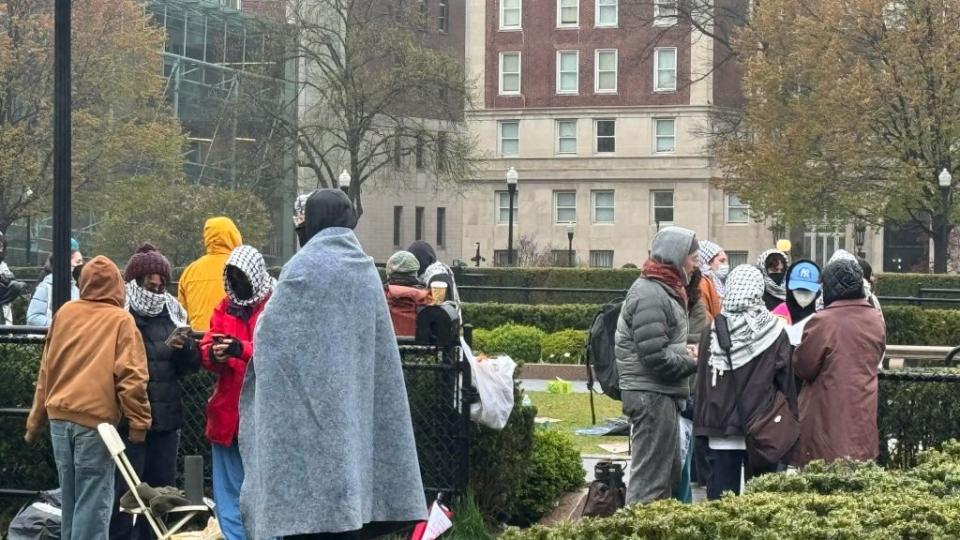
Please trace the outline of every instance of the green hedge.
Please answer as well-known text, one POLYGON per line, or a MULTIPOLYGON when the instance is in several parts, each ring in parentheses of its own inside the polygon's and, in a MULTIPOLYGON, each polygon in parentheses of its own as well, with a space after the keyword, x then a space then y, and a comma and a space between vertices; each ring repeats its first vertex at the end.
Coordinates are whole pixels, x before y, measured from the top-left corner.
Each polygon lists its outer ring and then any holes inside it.
POLYGON ((549 363, 568 364, 579 364, 584 362, 585 347, 587 332, 580 330, 564 330, 544 336, 542 343, 542 356, 541 361, 549 363))
POLYGON ((563 495, 584 485, 585 474, 580 455, 571 435, 565 432, 540 429, 535 431, 527 479, 520 487, 513 516, 509 519, 509 523, 521 526, 529 526, 551 511, 557 504, 563 495))
POLYGON ((680 540, 706 538, 806 540, 812 538, 851 539, 931 539, 960 538, 960 446, 954 441, 945 445, 944 452, 929 452, 919 467, 906 471, 888 471, 873 465, 840 462, 830 465, 815 462, 798 475, 774 474, 759 478, 749 484, 747 494, 741 497, 728 496, 720 500, 696 505, 684 505, 672 500, 626 508, 609 518, 584 520, 551 528, 539 526, 525 531, 511 530, 501 537, 505 540, 561 540, 574 539, 609 540, 627 538, 655 538, 659 540, 680 540))
MULTIPOLYGON (((509 323, 533 326, 550 333, 568 329, 587 330, 600 306, 581 304, 532 306, 534 305, 485 303, 485 304, 464 304, 465 317, 477 328, 495 328, 509 323)), ((887 329, 887 340, 888 344, 909 345, 954 346, 960 345, 960 310, 926 309, 910 306, 883 306, 887 329)))

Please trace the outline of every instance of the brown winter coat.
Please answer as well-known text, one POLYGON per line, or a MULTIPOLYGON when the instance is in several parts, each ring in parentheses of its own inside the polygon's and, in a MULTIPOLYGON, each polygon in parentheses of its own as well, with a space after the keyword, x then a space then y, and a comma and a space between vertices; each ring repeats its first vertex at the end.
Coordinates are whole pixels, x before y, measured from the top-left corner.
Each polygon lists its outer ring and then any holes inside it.
POLYGON ((66 304, 54 316, 43 353, 32 407, 27 422, 28 439, 34 439, 45 429, 48 419, 64 420, 92 429, 103 423, 117 424, 122 416, 129 420, 131 441, 142 441, 146 431, 151 428, 151 410, 147 394, 148 370, 145 349, 141 334, 131 314, 124 309, 125 293, 122 277, 116 265, 104 256, 98 256, 85 265, 79 280, 80 299, 66 304))
POLYGON ((793 361, 795 373, 804 383, 799 398, 801 434, 791 460, 795 465, 803 465, 817 459, 829 461, 845 458, 864 461, 875 459, 879 452, 877 420, 878 404, 878 363, 885 348, 885 325, 879 312, 865 299, 836 300, 807 322, 801 343, 794 352, 793 361))

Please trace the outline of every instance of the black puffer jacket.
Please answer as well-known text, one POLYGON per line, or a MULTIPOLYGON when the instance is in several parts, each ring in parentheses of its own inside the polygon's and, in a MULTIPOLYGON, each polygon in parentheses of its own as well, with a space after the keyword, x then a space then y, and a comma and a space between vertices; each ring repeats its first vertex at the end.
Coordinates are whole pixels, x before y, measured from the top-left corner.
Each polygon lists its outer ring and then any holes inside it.
POLYGON ((148 395, 151 408, 153 431, 166 431, 178 429, 183 425, 183 415, 179 379, 184 376, 197 371, 199 367, 199 357, 194 340, 187 340, 187 345, 179 352, 168 347, 165 342, 176 326, 165 311, 155 317, 145 317, 131 311, 144 340, 149 370, 148 395))

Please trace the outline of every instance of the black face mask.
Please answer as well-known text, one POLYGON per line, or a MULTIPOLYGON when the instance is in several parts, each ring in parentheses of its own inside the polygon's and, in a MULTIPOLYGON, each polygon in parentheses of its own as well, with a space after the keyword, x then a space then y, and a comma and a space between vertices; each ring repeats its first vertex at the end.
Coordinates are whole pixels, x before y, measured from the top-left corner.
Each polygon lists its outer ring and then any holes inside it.
POLYGON ((301 224, 301 225, 295 228, 296 233, 298 240, 298 245, 302 248, 306 244, 308 240, 307 238, 305 225, 301 224))
POLYGON ((238 271, 234 271, 232 268, 228 275, 231 289, 235 295, 239 300, 248 300, 253 297, 253 288, 248 278, 238 271))
POLYGON ((82 263, 81 265, 77 266, 72 269, 72 276, 74 281, 78 283, 83 267, 82 263))
POLYGON ((781 272, 774 273, 770 273, 768 274, 771 279, 774 283, 778 285, 782 285, 785 277, 785 273, 781 272))

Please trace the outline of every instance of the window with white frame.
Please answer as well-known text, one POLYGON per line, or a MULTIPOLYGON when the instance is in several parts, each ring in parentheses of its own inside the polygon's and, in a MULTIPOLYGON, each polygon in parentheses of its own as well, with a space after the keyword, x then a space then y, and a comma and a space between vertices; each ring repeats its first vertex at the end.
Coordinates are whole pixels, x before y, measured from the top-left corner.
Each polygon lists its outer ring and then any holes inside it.
POLYGON ((618 25, 618 0, 596 0, 596 7, 595 11, 596 17, 595 26, 602 27, 614 27, 618 25))
POLYGON ((617 81, 618 63, 617 50, 597 50, 595 61, 595 93, 615 93, 617 90, 617 81))
POLYGON ((725 250, 728 257, 728 263, 731 268, 745 264, 749 264, 749 253, 746 251, 735 251, 725 250))
POLYGON ((576 191, 554 191, 554 222, 559 224, 562 223, 576 223, 576 191))
POLYGON ((590 266, 594 268, 612 268, 613 264, 614 250, 590 250, 590 266))
POLYGON ((734 194, 725 194, 726 204, 726 222, 730 224, 744 224, 749 222, 749 212, 750 208, 748 204, 742 202, 738 196, 734 194))
POLYGON ((515 95, 520 93, 521 85, 521 56, 519 52, 504 52, 500 54, 500 84, 499 93, 502 95, 515 95))
POLYGON ((666 224, 671 224, 674 220, 674 190, 655 190, 651 192, 651 212, 652 224, 658 224, 662 226, 666 224))
POLYGON ((579 90, 579 53, 576 51, 559 51, 557 54, 557 67, 556 90, 558 94, 576 94, 579 90))
POLYGON ((677 23, 677 0, 655 0, 654 5, 654 25, 659 26, 671 26, 677 23))
POLYGON ((562 28, 565 27, 575 27, 579 26, 579 4, 580 0, 557 0, 557 26, 562 28))
POLYGON ((522 26, 522 0, 500 0, 500 24, 499 26, 501 30, 509 30, 520 29, 522 26))
POLYGON ((666 47, 664 48, 655 48, 654 61, 655 74, 654 89, 657 92, 675 91, 677 88, 677 48, 666 47))
POLYGON ((612 119, 605 120, 595 120, 596 144, 596 153, 614 153, 616 150, 616 121, 612 119))
POLYGON ((443 33, 447 33, 449 30, 449 9, 448 0, 439 0, 438 5, 438 30, 443 33))
MULTIPOLYGON (((510 195, 508 191, 497 191, 495 194, 496 225, 508 225, 510 218, 510 195)), ((519 192, 514 193, 513 222, 515 226, 518 221, 518 206, 519 192)))
POLYGON ((837 249, 846 249, 846 238, 845 233, 841 230, 822 230, 814 227, 812 230, 804 233, 803 242, 803 248, 804 258, 812 260, 822 267, 825 266, 837 249))
POLYGON ((556 152, 559 154, 577 154, 577 120, 557 120, 556 123, 557 148, 556 152))
POLYGON ((673 153, 676 149, 676 119, 654 119, 655 143, 655 153, 673 153))
POLYGON ((614 223, 615 214, 614 197, 614 190, 598 190, 591 193, 592 203, 592 221, 596 224, 610 224, 614 223))
POLYGON ((519 154, 519 121, 499 121, 499 148, 501 156, 515 156, 519 154))

